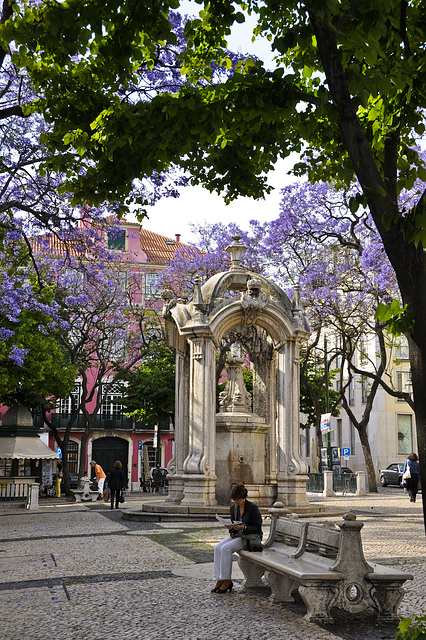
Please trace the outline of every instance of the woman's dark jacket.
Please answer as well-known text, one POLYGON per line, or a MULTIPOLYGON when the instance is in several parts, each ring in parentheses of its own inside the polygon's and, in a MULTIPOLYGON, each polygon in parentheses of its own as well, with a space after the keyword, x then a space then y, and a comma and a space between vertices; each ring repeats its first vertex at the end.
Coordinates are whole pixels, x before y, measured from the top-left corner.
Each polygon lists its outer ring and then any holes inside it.
POLYGON ((419 474, 420 472, 420 467, 418 462, 408 459, 405 462, 403 472, 405 472, 407 468, 407 465, 410 469, 410 473, 413 474, 419 474))
POLYGON ((246 528, 244 532, 246 534, 259 534, 262 538, 262 517, 257 505, 246 499, 244 506, 244 512, 241 518, 237 505, 233 504, 230 509, 231 519, 234 522, 240 520, 243 522, 246 528))
POLYGON ((125 485, 124 473, 122 469, 113 468, 110 474, 108 481, 108 487, 111 489, 120 490, 124 489, 125 485))

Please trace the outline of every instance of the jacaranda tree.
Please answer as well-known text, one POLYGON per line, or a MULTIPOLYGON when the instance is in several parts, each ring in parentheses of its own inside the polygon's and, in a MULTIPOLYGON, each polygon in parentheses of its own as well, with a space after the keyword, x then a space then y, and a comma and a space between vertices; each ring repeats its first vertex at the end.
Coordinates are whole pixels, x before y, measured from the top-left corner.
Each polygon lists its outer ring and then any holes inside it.
POLYGON ((424 191, 409 210, 399 207, 398 196, 402 188, 412 188, 417 178, 426 179, 426 174, 415 145, 425 132, 426 81, 425 0, 393 0, 361 1, 309 0, 205 0, 199 17, 186 26, 187 49, 182 54, 182 72, 188 81, 177 93, 162 93, 149 100, 121 100, 117 95, 120 86, 127 92, 142 64, 152 68, 161 46, 175 42, 169 11, 179 7, 178 0, 154 0, 148 4, 135 0, 69 1, 29 5, 6 24, 0 36, 17 43, 16 63, 26 68, 37 89, 44 92, 38 106, 53 127, 48 143, 63 152, 59 164, 68 176, 68 186, 79 200, 89 198, 96 202, 129 194, 133 179, 165 170, 173 164, 190 171, 193 180, 224 194, 228 200, 240 195, 261 197, 268 188, 266 174, 279 158, 296 151, 303 155, 295 167, 296 174, 307 174, 311 181, 332 181, 347 188, 356 180, 361 191, 350 199, 350 208, 367 207, 395 272, 402 299, 402 312, 395 313, 401 329, 408 334, 422 484, 426 486, 426 300, 419 292, 426 291, 426 212, 424 191), (213 61, 233 65, 226 51, 226 40, 232 26, 245 22, 244 10, 258 18, 254 35, 267 39, 277 56, 275 68, 267 71, 260 60, 237 64, 234 73, 215 86, 210 85, 213 61))

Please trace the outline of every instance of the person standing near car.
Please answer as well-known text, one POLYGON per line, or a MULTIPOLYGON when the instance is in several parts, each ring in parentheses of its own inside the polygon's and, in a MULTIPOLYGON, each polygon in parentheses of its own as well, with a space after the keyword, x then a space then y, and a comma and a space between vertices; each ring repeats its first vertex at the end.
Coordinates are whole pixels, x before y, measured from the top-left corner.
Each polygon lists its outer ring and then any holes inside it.
POLYGON ((125 482, 124 473, 122 469, 122 463, 118 460, 114 463, 114 467, 109 475, 108 486, 110 490, 111 504, 111 511, 114 507, 114 500, 115 502, 115 508, 118 509, 119 507, 119 500, 121 492, 125 489, 125 482))
POLYGON ((420 470, 418 459, 418 456, 414 453, 410 453, 407 458, 404 465, 403 473, 403 477, 404 485, 410 497, 410 502, 416 502, 416 497, 418 489, 420 470))
POLYGON ((99 464, 95 463, 97 462, 93 460, 90 462, 92 468, 94 468, 96 477, 95 481, 97 485, 99 494, 97 500, 101 500, 103 497, 103 489, 105 481, 106 475, 102 468, 99 464))

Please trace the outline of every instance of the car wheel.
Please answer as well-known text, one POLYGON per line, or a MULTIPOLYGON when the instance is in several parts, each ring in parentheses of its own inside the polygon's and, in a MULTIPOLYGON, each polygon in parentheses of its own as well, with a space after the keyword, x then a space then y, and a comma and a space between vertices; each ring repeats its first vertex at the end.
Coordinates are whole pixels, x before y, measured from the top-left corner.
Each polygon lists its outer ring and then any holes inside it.
POLYGON ((382 475, 381 474, 380 481, 381 485, 386 488, 387 484, 385 477, 382 475))

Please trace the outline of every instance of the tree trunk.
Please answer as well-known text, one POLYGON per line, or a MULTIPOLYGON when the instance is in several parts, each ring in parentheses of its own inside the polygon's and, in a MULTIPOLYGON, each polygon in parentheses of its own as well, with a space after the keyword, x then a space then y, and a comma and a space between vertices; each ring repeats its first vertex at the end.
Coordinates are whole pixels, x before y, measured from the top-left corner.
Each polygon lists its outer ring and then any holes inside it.
MULTIPOLYGON (((78 473, 80 479, 84 475, 86 471, 89 473, 88 467, 86 467, 86 460, 87 444, 91 436, 92 432, 92 425, 86 418, 86 427, 81 437, 80 454, 79 469, 78 473)), ((88 461, 87 464, 88 465, 90 461, 88 461)))
POLYGON ((361 423, 362 424, 356 425, 359 435, 363 451, 364 457, 367 473, 368 491, 371 493, 378 493, 376 475, 369 442, 367 433, 367 429, 365 425, 361 423))

